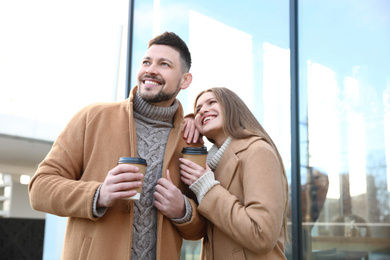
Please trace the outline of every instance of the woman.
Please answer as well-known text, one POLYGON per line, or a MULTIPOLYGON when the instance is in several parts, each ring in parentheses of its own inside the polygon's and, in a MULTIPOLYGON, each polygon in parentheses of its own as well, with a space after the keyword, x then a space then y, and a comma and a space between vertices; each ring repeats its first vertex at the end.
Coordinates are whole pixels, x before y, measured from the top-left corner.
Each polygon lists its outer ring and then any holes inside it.
POLYGON ((208 221, 202 248, 202 259, 286 259, 284 255, 284 245, 287 240, 287 221, 288 187, 286 175, 280 154, 272 140, 242 100, 231 90, 224 88, 214 88, 200 92, 195 101, 195 124, 200 133, 205 136, 214 144, 208 155, 206 169, 188 160, 181 158, 180 163, 182 179, 196 195, 199 203, 198 210, 208 221))

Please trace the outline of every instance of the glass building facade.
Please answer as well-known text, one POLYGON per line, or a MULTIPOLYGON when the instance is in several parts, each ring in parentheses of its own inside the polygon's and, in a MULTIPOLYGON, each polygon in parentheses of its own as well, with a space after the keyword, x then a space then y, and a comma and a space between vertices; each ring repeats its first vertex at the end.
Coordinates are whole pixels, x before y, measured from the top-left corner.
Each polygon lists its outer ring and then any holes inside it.
MULTIPOLYGON (((23 5, 5 1, 0 2, 0 32, 9 38, 0 41, 0 137, 15 138, 53 142, 72 114, 91 102, 122 100, 126 97, 130 88, 137 84, 136 75, 150 39, 165 31, 175 32, 187 42, 192 55, 193 84, 178 95, 186 113, 191 113, 195 96, 202 90, 212 87, 226 87, 236 92, 246 103, 273 139, 281 154, 286 169, 290 187, 290 205, 289 212, 290 242, 286 248, 287 259, 390 259, 390 14, 390 2, 385 0, 342 0, 312 1, 308 0, 238 1, 173 0, 93 1, 39 1, 25 1, 23 5), (34 16, 29 17, 29 10, 35 10, 34 16)), ((201 241, 185 241, 182 252, 182 259, 199 259, 201 241)), ((5 158, 0 160, 0 189, 10 174, 19 174, 8 170, 5 158)), ((46 216, 46 227, 56 228, 65 226, 65 222, 53 220, 54 216, 46 216)), ((50 253, 52 239, 45 238, 46 259, 54 259, 50 253)), ((6 201, 0 204, 11 208, 12 202, 6 201)))

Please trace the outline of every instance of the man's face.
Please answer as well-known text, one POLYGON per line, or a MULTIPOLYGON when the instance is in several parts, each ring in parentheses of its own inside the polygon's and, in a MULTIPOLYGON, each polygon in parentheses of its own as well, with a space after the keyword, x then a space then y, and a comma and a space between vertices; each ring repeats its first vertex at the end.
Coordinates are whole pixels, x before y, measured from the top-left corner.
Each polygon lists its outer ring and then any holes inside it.
POLYGON ((169 46, 163 45, 152 45, 145 54, 140 68, 138 74, 138 91, 143 99, 155 105, 164 106, 170 106, 180 90, 188 87, 192 79, 190 73, 183 73, 179 52, 169 46))

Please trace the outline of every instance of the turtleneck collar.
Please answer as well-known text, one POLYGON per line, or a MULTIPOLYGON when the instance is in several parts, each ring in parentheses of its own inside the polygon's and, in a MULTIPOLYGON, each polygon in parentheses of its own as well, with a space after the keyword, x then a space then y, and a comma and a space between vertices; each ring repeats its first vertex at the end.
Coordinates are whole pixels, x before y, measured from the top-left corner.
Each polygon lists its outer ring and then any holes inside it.
POLYGON ((224 142, 222 146, 219 148, 214 144, 209 151, 207 157, 207 163, 212 170, 215 171, 226 149, 230 144, 232 140, 232 138, 230 135, 224 142))
POLYGON ((172 120, 179 106, 177 99, 174 100, 173 104, 169 107, 162 107, 153 105, 144 100, 137 91, 134 96, 133 102, 133 106, 134 112, 135 112, 145 118, 152 119, 150 120, 157 121, 168 122, 172 124, 172 120))

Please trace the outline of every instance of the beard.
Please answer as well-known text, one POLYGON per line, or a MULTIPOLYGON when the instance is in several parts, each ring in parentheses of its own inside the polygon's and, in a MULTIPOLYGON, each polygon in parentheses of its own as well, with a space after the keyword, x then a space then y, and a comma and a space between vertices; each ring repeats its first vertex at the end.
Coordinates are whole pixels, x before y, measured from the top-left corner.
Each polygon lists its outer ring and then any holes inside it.
POLYGON ((170 100, 176 96, 180 89, 178 84, 177 86, 176 89, 173 93, 168 93, 163 91, 163 89, 161 89, 158 93, 154 94, 150 94, 144 91, 141 91, 141 88, 139 88, 139 93, 143 100, 144 99, 146 102, 151 103, 159 103, 161 102, 170 100))

